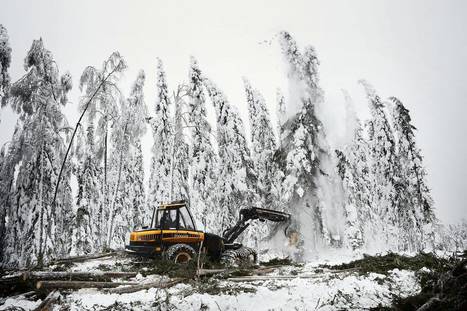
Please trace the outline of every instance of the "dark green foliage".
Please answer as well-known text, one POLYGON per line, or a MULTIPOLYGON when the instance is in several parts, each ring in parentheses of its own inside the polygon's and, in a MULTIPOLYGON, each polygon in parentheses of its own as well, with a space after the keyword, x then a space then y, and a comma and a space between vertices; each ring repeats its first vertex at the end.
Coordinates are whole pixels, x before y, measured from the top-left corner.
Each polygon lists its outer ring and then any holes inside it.
POLYGON ((234 286, 230 285, 221 285, 218 280, 214 278, 210 278, 203 281, 192 284, 194 288, 194 292, 200 294, 219 295, 225 294, 226 295, 237 295, 242 292, 247 293, 255 293, 257 289, 253 288, 239 285, 234 286))
POLYGON ((290 258, 288 257, 284 258, 274 258, 266 262, 261 262, 261 265, 266 266, 286 265, 294 265, 294 264, 290 258))
POLYGON ((403 311, 416 310, 424 305, 424 311, 433 310, 467 310, 467 259, 460 261, 453 259, 449 264, 458 263, 449 271, 432 271, 421 276, 421 285, 422 289, 419 294, 405 298, 397 298, 394 302, 393 310, 399 310, 403 311))
POLYGON ((387 275, 390 270, 396 269, 417 271, 424 267, 434 271, 445 272, 452 268, 452 260, 445 258, 441 258, 431 253, 420 253, 413 257, 406 256, 393 253, 389 253, 383 256, 374 256, 364 255, 364 258, 347 263, 332 266, 328 265, 323 265, 322 267, 339 270, 348 269, 357 269, 361 274, 370 273, 377 273, 387 275))
POLYGON ((193 278, 196 274, 196 268, 197 263, 196 260, 192 260, 185 264, 178 264, 172 261, 167 260, 163 259, 157 259, 148 262, 146 266, 149 268, 141 273, 145 276, 154 274, 161 275, 166 275, 172 278, 178 277, 185 278, 193 278))
POLYGON ((441 258, 431 253, 421 253, 412 257, 392 253, 382 256, 374 256, 364 255, 364 258, 347 263, 333 266, 325 265, 321 267, 332 269, 357 269, 361 274, 370 273, 377 273, 387 275, 389 270, 398 269, 417 271, 417 275, 420 281, 421 291, 416 295, 404 298, 395 296, 392 307, 378 307, 370 309, 372 310, 390 310, 407 311, 416 310, 425 304, 429 305, 423 310, 467 310, 467 259, 460 260, 456 257, 445 258, 441 258), (430 271, 419 271, 423 267, 427 268, 430 271))

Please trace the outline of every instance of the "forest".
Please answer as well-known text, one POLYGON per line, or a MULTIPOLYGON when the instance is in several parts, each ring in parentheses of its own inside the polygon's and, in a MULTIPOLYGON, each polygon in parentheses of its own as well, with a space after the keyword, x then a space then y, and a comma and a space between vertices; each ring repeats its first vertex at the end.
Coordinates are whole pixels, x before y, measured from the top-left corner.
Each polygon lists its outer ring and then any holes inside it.
POLYGON ((156 103, 145 103, 145 72, 140 70, 128 95, 123 94, 118 83, 128 66, 120 52, 113 52, 98 68, 91 66, 84 69, 78 80, 60 71, 44 40, 34 40, 24 59, 24 75, 16 81, 10 80, 11 51, 7 29, 0 25, 0 106, 13 108, 18 117, 13 136, 0 150, 0 261, 2 267, 26 267, 44 264, 56 258, 95 253, 111 249, 122 249, 131 231, 148 223, 154 207, 160 203, 182 199, 188 201, 199 229, 219 234, 235 222, 240 208, 250 206, 265 207, 290 213, 293 219, 284 233, 265 223, 246 231, 243 243, 258 249, 283 252, 295 260, 303 260, 323 249, 346 249, 358 252, 371 250, 403 252, 462 249, 467 234, 465 225, 445 226, 438 221, 423 162, 423 156, 416 139, 417 132, 406 105, 396 97, 382 98, 368 81, 359 81, 365 93, 371 116, 368 120, 360 120, 355 112, 353 100, 345 91, 347 132, 353 138, 340 149, 330 144, 318 108, 327 104, 319 77, 319 62, 315 48, 309 45, 302 48, 288 32, 280 32, 278 36, 289 83, 277 89, 276 111, 270 111, 262 93, 244 77, 245 100, 248 108, 248 120, 242 120, 236 105, 228 101, 226 94, 205 73, 193 56, 187 69, 187 83, 168 86, 163 60, 157 59, 156 103), (67 120, 62 108, 69 103, 68 95, 73 86, 82 91, 78 108, 80 120, 67 120), (152 134, 153 142, 149 171, 144 171, 142 138, 148 130, 152 134), (208 119, 208 106, 215 110, 215 120, 208 119), (272 122, 271 113, 277 113, 278 122, 272 122), (245 130, 246 121, 251 129, 248 136, 245 130), (277 241, 285 235, 286 244, 277 241))

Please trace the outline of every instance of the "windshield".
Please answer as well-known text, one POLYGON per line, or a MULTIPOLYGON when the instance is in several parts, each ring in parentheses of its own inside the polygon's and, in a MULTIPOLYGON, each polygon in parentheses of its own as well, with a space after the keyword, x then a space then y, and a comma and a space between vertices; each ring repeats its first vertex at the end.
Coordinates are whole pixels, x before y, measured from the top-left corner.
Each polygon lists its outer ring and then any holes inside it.
POLYGON ((170 229, 180 229, 195 230, 195 228, 192 217, 187 208, 183 206, 182 208, 172 209, 157 209, 153 217, 154 221, 153 224, 153 228, 170 229))

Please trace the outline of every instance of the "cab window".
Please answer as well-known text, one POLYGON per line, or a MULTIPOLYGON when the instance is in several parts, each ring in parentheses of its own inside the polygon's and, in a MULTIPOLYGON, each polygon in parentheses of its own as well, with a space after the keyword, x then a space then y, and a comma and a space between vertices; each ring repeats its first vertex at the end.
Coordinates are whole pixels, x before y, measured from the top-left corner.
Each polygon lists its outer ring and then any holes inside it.
POLYGON ((168 210, 158 211, 157 216, 157 218, 156 227, 160 227, 162 229, 177 229, 178 225, 177 212, 177 210, 171 209, 166 209, 168 210))
POLYGON ((188 212, 186 208, 181 208, 180 210, 179 208, 180 214, 180 226, 184 228, 185 229, 191 230, 195 230, 192 219, 188 212))

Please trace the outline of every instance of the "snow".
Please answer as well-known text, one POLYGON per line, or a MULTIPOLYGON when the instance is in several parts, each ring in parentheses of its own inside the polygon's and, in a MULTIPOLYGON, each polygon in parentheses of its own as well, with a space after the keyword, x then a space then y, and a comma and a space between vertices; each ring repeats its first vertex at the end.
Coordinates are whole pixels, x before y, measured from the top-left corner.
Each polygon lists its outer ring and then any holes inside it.
MULTIPOLYGON (((106 294, 92 289, 80 290, 71 294, 65 298, 65 303, 70 305, 72 310, 99 310, 117 304, 130 307, 134 310, 144 310, 157 305, 163 310, 250 310, 254 306, 255 311, 266 310, 303 310, 314 309, 319 310, 358 309, 390 304, 394 295, 398 295, 403 297, 417 293, 420 289, 414 271, 396 270, 390 271, 389 276, 373 273, 361 276, 356 274, 344 275, 326 272, 314 273, 317 277, 311 279, 299 278, 309 274, 310 265, 306 265, 297 273, 297 278, 290 280, 279 280, 257 281, 249 283, 236 283, 228 281, 219 281, 219 287, 230 289, 231 294, 212 295, 208 293, 199 293, 194 285, 184 284, 179 284, 167 290, 153 289, 145 290, 130 294, 106 294)), ((276 274, 298 269, 289 265, 281 269, 276 274)))
POLYGON ((34 310, 41 302, 41 300, 35 301, 31 301, 26 299, 22 296, 20 296, 16 298, 9 298, 1 305, 0 306, 0 310, 9 310, 14 308, 27 311, 28 310, 34 310))

